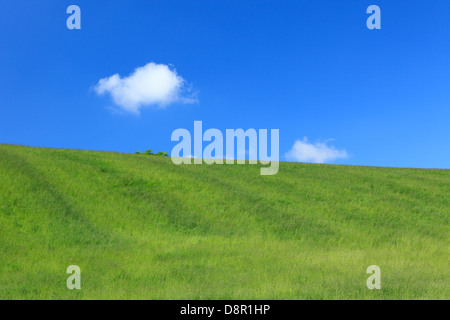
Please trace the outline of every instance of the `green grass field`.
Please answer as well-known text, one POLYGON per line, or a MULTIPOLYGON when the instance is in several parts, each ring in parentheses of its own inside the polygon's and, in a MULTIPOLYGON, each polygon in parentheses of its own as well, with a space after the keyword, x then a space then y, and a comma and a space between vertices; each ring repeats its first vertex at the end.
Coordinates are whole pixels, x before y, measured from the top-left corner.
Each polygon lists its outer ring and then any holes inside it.
POLYGON ((449 250, 450 170, 405 169, 281 163, 278 175, 261 177, 258 165, 174 165, 169 158, 141 155, 0 145, 0 299, 449 299, 449 250), (67 267, 74 264, 81 267, 82 290, 70 290, 66 288, 67 267), (382 290, 368 290, 366 268, 371 265, 381 266, 382 290))

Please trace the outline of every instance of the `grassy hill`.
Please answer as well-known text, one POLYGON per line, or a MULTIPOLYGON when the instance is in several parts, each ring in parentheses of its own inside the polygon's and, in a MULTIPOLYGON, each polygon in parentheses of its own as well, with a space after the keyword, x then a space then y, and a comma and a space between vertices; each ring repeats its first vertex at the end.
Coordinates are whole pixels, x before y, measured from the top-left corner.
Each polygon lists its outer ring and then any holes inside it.
POLYGON ((450 170, 404 169, 281 163, 279 173, 273 176, 261 176, 257 165, 174 165, 169 158, 141 155, 0 145, 0 299, 108 299, 112 298, 145 299, 377 299, 427 298, 449 299, 449 250, 450 170), (367 267, 375 264, 381 267, 382 290, 370 290, 366 288, 367 267), (81 267, 82 290, 68 290, 66 268, 74 264, 81 267))

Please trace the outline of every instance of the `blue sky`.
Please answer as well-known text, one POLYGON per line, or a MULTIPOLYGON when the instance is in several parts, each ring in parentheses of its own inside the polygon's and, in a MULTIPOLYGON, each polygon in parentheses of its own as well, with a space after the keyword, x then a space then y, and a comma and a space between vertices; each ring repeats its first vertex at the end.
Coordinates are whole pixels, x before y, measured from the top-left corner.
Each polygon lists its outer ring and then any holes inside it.
POLYGON ((176 143, 170 141, 171 133, 178 128, 193 130, 193 120, 202 120, 204 128, 280 129, 280 160, 297 142, 307 138, 310 143, 325 143, 347 153, 348 157, 326 161, 330 163, 404 167, 450 168, 450 2, 445 0, 427 1, 336 0, 330 1, 215 1, 207 0, 185 1, 61 1, 15 1, 0 3, 0 142, 35 146, 132 152, 149 148, 169 152, 176 143), (150 62, 172 66, 196 95, 196 103, 173 102, 162 108, 156 105, 141 107, 139 115, 120 109, 108 95, 99 96, 94 88, 100 79, 117 74, 124 77, 150 62), (81 30, 68 30, 66 8, 73 3, 81 8, 81 30), (373 3, 381 8, 381 30, 368 30, 366 8, 373 3))

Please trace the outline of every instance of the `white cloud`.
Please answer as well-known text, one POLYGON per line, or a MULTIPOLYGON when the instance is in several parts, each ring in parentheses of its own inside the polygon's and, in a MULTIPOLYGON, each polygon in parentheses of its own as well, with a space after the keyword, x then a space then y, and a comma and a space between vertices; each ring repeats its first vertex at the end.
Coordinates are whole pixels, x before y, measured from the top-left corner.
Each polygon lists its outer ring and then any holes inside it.
POLYGON ((197 101, 194 96, 188 92, 185 80, 167 65, 161 64, 157 64, 152 62, 140 67, 136 68, 134 72, 127 77, 121 78, 119 74, 115 74, 109 77, 100 79, 94 89, 100 96, 108 92, 116 105, 127 111, 135 113, 139 113, 141 107, 151 105, 156 105, 160 107, 164 107, 174 102, 187 103, 193 103, 197 101))
POLYGON ((285 156, 287 160, 300 162, 323 163, 333 161, 337 159, 344 159, 348 157, 347 151, 343 150, 339 150, 332 146, 327 146, 327 141, 325 142, 309 143, 307 138, 305 136, 302 140, 297 140, 289 152, 287 152, 285 156))

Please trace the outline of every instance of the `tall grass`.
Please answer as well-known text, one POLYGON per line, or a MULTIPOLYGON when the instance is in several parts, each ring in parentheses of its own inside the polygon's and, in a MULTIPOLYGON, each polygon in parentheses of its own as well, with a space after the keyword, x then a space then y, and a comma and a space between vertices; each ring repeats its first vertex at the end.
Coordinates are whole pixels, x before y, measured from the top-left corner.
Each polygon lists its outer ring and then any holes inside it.
POLYGON ((103 152, 34 148, 0 144, 0 299, 356 299, 449 299, 449 246, 450 170, 402 169, 281 163, 279 173, 273 176, 261 176, 257 165, 174 165, 169 158, 103 152), (374 264, 381 267, 382 290, 370 290, 366 288, 367 267, 374 264), (81 267, 82 290, 68 290, 66 268, 74 264, 81 267))

